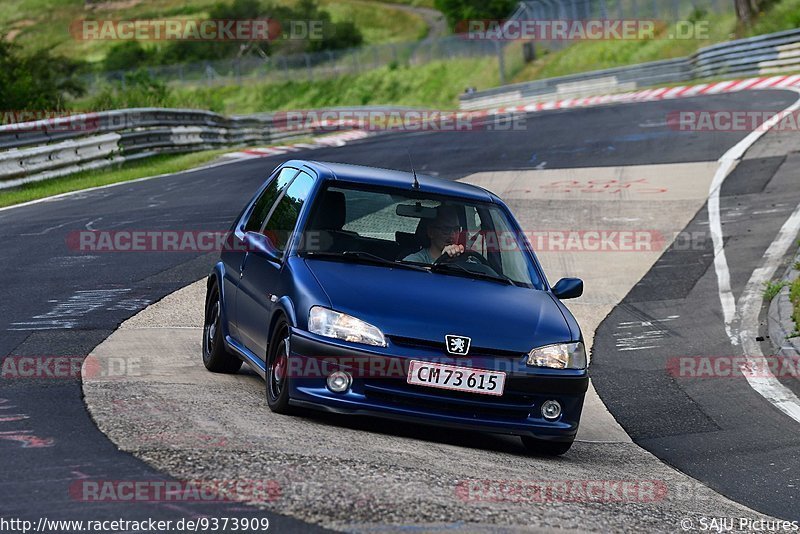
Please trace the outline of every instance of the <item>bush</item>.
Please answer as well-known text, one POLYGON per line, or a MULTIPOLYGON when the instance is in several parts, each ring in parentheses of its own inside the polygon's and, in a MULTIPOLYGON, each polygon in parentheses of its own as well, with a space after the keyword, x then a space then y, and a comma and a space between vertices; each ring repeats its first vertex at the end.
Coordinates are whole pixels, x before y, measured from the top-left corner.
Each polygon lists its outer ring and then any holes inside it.
POLYGON ((284 20, 307 20, 322 21, 323 27, 322 39, 309 40, 306 45, 306 51, 313 52, 351 48, 359 46, 363 43, 363 35, 355 24, 351 21, 333 22, 329 13, 319 8, 316 0, 301 0, 296 8, 283 15, 284 20))
POLYGON ((480 19, 503 20, 510 16, 518 2, 514 0, 435 0, 434 4, 437 9, 443 12, 452 28, 456 28, 459 22, 474 19, 480 19))
POLYGON ((124 74, 120 81, 105 86, 92 98, 89 108, 94 110, 117 109, 137 107, 167 107, 169 103, 169 90, 165 84, 154 79, 145 71, 140 71, 124 74))
POLYGON ((137 41, 126 41, 110 48, 103 62, 103 66, 106 71, 114 71, 130 69, 134 66, 151 64, 155 54, 151 51, 146 49, 137 41))
MULTIPOLYGON (((262 4, 257 0, 235 0, 231 5, 219 3, 209 11, 209 18, 223 20, 258 19, 269 18, 281 22, 284 31, 288 31, 288 21, 323 21, 323 39, 309 39, 301 43, 301 51, 314 52, 347 48, 358 46, 363 43, 363 35, 351 21, 333 22, 329 13, 319 8, 316 0, 301 0, 295 8, 281 5, 262 4)), ((255 46, 268 55, 278 49, 297 45, 298 41, 283 44, 279 41, 264 41, 249 43, 233 41, 174 41, 161 48, 153 58, 144 58, 162 65, 208 61, 233 58, 242 53, 243 48, 255 46)))
POLYGON ((63 110, 67 95, 80 96, 85 93, 85 87, 78 77, 85 67, 83 63, 52 55, 46 50, 39 51, 31 55, 23 55, 17 46, 4 41, 0 36, 0 110, 63 110))
POLYGON ((203 109, 220 112, 224 110, 223 98, 219 93, 212 90, 200 90, 192 92, 190 96, 184 95, 177 99, 170 88, 166 84, 151 77, 147 71, 140 70, 133 73, 127 73, 118 81, 106 85, 94 96, 76 106, 78 108, 94 111, 140 107, 175 107, 203 109))

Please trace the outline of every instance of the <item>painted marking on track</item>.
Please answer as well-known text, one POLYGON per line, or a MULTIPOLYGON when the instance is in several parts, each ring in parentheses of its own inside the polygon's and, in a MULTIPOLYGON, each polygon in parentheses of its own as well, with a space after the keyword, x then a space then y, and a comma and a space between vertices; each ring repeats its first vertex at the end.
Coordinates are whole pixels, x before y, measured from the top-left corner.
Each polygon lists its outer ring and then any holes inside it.
POLYGON ((615 344, 618 351, 630 351, 650 349, 660 347, 660 342, 669 335, 669 328, 660 328, 660 325, 677 320, 681 316, 677 315, 672 315, 659 319, 657 318, 644 321, 626 321, 617 323, 617 331, 613 335, 616 339, 615 344))
MULTIPOLYGON (((0 440, 10 441, 20 443, 22 448, 38 448, 49 447, 54 444, 54 439, 50 438, 41 438, 32 434, 31 430, 13 430, 9 431, 0 431, 0 440)), ((11 416, 0 417, 0 422, 15 422, 29 419, 30 416, 23 414, 16 414, 11 416)), ((6 409, 15 408, 15 406, 8 404, 9 400, 0 398, 0 409, 6 409)))
POLYGON ((54 442, 53 438, 40 438, 32 434, 31 431, 2 431, 0 434, 0 440, 12 441, 20 443, 22 448, 41 448, 53 446, 54 442))
POLYGON ((753 389, 784 413, 796 421, 800 423, 800 400, 789 388, 785 386, 773 375, 757 341, 758 318, 763 300, 762 292, 765 283, 772 279, 782 259, 794 242, 800 228, 800 205, 798 205, 792 214, 783 225, 775 239, 764 254, 764 261, 752 274, 739 301, 741 312, 738 327, 745 357, 751 368, 764 369, 757 376, 745 373, 746 380, 753 389))
POLYGON ((135 311, 144 307, 150 303, 148 299, 130 297, 122 299, 131 289, 118 289, 80 290, 65 300, 59 301, 52 301, 55 305, 50 311, 32 317, 30 321, 13 322, 7 330, 15 331, 65 329, 71 329, 78 326, 79 319, 96 310, 117 311, 135 311))
MULTIPOLYGON (((610 179, 604 180, 568 180, 558 180, 539 186, 540 188, 549 192, 564 193, 578 192, 583 193, 612 194, 618 194, 624 191, 631 191, 642 194, 659 194, 668 191, 668 188, 656 187, 649 183, 647 179, 625 180, 610 179)), ((512 190, 517 192, 522 192, 523 190, 512 190)), ((530 190, 524 190, 525 192, 530 192, 530 190)))
MULTIPOLYGON (((752 132, 724 154, 719 160, 720 164, 711 186, 708 204, 709 225, 715 252, 714 264, 718 282, 718 291, 723 312, 726 332, 732 345, 742 344, 745 358, 755 365, 763 365, 764 358, 757 341, 755 329, 758 324, 758 316, 761 309, 763 284, 771 279, 781 259, 793 242, 800 229, 800 205, 783 225, 775 240, 771 243, 764 255, 765 260, 752 274, 739 301, 740 313, 737 313, 737 304, 732 293, 720 219, 720 191, 724 181, 744 154, 764 133, 777 124, 780 117, 800 109, 800 97, 796 102, 762 124, 761 128, 752 132)), ((768 375, 758 377, 746 376, 746 380, 753 390, 794 420, 800 423, 800 399, 789 389, 778 381, 765 365, 768 375)), ((799 94, 800 89, 790 88, 799 94)))
MULTIPOLYGON (((709 231, 711 235, 714 251, 714 265, 718 283, 718 291, 722 309, 725 329, 731 344, 738 346, 740 341, 738 333, 733 327, 733 323, 736 317, 736 303, 731 287, 730 274, 724 248, 723 235, 720 214, 720 191, 725 180, 736 166, 744 154, 761 136, 778 123, 781 117, 800 108, 800 97, 796 102, 763 123, 760 128, 752 132, 721 156, 718 168, 711 183, 708 202, 709 222, 709 231)), ((800 90, 792 88, 791 89, 800 95, 800 90)))

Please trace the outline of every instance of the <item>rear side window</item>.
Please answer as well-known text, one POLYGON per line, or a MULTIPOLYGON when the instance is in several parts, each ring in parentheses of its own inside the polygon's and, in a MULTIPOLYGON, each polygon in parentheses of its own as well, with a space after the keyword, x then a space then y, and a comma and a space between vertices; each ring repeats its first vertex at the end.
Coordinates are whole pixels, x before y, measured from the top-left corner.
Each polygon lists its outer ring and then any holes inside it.
POLYGON ((278 250, 284 251, 298 220, 303 205, 307 199, 314 182, 313 176, 301 171, 287 189, 275 206, 264 229, 263 233, 269 237, 278 250))
MULTIPOLYGON (((346 219, 342 229, 350 232, 354 232, 363 237, 393 241, 397 231, 413 234, 420 220, 397 215, 396 211, 397 207, 404 199, 393 198, 391 194, 366 191, 332 188, 328 189, 335 192, 340 191, 345 194, 346 202, 346 219)), ((423 202, 422 205, 436 205, 429 202, 423 202)))
POLYGON ((281 170, 279 174, 262 193, 256 201, 244 229, 245 232, 259 232, 278 198, 287 185, 297 173, 297 169, 285 167, 281 170))

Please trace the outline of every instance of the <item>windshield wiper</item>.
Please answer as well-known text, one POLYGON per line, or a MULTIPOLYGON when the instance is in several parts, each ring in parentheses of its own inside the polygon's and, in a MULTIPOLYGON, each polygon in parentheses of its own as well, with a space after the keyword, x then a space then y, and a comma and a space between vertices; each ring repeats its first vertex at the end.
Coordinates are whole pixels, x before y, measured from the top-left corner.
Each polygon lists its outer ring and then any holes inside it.
POLYGON ((304 254, 308 257, 359 260, 392 267, 397 267, 419 271, 427 271, 426 268, 413 264, 396 261, 388 260, 377 255, 361 251, 327 252, 308 251, 304 254))
POLYGON ((440 263, 431 266, 431 272, 449 272, 459 274, 464 273, 475 278, 503 283, 516 286, 517 285, 511 278, 501 275, 494 275, 480 272, 472 271, 460 265, 452 263, 440 263))

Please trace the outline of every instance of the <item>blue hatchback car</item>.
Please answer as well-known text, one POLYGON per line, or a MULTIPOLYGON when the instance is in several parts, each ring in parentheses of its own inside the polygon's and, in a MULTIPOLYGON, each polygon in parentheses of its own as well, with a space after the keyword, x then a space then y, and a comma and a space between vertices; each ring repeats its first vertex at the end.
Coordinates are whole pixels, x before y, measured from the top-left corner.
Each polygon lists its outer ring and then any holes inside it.
POLYGON ((587 361, 580 328, 561 300, 581 296, 583 281, 567 278, 550 287, 528 240, 504 203, 497 196, 479 187, 410 173, 351 165, 291 160, 276 169, 235 220, 228 243, 208 279, 202 357, 209 371, 233 373, 245 362, 265 379, 267 403, 273 412, 288 413, 305 408, 518 435, 532 452, 556 455, 567 451, 576 437, 588 382, 587 361))

